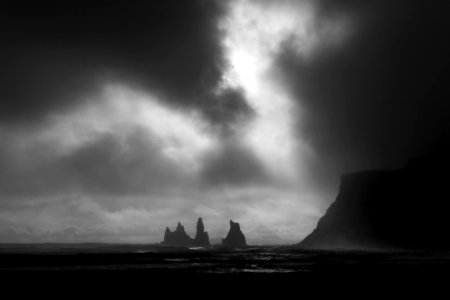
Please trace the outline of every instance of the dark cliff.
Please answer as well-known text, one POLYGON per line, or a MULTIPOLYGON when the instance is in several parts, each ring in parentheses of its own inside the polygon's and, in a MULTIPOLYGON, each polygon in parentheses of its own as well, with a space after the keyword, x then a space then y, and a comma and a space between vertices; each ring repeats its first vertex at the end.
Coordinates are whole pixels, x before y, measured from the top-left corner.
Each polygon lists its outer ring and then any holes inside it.
POLYGON ((411 160, 405 168, 392 171, 371 171, 344 175, 341 179, 341 184, 338 196, 318 223, 317 228, 298 245, 305 248, 376 248, 417 249, 450 249, 450 224, 449 211, 450 205, 448 193, 450 165, 446 154, 425 158, 418 158, 411 160))
POLYGON ((246 240, 244 235, 240 229, 240 227, 239 223, 236 223, 231 220, 230 221, 230 229, 225 239, 222 240, 222 242, 223 246, 233 248, 239 248, 246 247, 246 240))

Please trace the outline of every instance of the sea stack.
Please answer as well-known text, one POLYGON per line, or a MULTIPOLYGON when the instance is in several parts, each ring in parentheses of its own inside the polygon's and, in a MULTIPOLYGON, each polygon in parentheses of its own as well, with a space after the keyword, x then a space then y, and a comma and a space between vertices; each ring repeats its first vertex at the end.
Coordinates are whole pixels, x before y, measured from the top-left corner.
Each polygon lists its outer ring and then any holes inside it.
POLYGON ((210 246, 209 237, 207 232, 205 232, 203 223, 202 218, 199 218, 197 222, 197 229, 196 234, 194 240, 194 245, 197 246, 202 247, 206 247, 210 246))
POLYGON ((169 228, 167 227, 165 231, 164 240, 161 244, 173 246, 189 247, 194 245, 194 241, 190 236, 186 234, 184 227, 179 221, 177 227, 174 232, 171 232, 169 228))
POLYGON ((230 229, 225 239, 222 240, 222 245, 226 247, 235 248, 240 248, 245 247, 247 246, 245 237, 243 233, 241 232, 239 223, 236 223, 231 220, 230 221, 230 229))

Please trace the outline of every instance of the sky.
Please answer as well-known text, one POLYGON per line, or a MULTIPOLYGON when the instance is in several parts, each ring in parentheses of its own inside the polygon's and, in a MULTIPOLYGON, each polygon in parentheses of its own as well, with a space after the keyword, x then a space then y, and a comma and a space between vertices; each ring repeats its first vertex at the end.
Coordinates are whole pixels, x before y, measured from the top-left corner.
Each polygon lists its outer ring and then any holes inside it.
POLYGON ((193 237, 197 218, 202 217, 211 240, 218 241, 226 235, 229 219, 239 222, 249 243, 296 243, 309 234, 337 195, 341 174, 369 169, 389 169, 403 167, 411 157, 429 154, 448 141, 450 104, 448 96, 450 8, 447 1, 400 0, 396 1, 327 0, 133 1, 80 1, 3 1, 0 15, 0 242, 83 242, 156 243, 162 240, 165 227, 174 228, 179 220, 193 237))

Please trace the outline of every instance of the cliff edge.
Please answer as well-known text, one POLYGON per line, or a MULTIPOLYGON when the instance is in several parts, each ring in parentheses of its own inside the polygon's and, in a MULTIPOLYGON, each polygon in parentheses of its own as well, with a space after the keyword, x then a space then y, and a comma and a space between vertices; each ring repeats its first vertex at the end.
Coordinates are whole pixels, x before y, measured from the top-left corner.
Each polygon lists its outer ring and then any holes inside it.
POLYGON ((339 248, 355 249, 359 248, 382 249, 450 249, 450 221, 449 214, 450 202, 448 190, 450 176, 449 159, 445 156, 418 158, 411 160, 405 168, 391 171, 371 171, 342 175, 340 189, 336 199, 319 221, 315 230, 302 241, 298 245, 304 248, 320 248, 324 249, 339 248))

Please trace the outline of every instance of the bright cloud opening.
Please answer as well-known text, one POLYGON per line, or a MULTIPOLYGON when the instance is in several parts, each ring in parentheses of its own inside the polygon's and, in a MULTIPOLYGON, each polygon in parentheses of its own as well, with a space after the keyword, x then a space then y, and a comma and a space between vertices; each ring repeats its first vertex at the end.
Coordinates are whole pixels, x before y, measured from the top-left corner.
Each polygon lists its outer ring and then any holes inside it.
POLYGON ((316 43, 316 37, 308 30, 314 17, 313 7, 307 1, 301 2, 284 1, 275 5, 253 1, 234 1, 230 6, 230 13, 220 24, 225 36, 223 41, 229 66, 224 75, 224 86, 239 87, 245 90, 248 102, 255 111, 257 116, 252 124, 246 129, 244 138, 245 142, 265 163, 270 170, 279 177, 295 181, 299 180, 299 159, 302 151, 308 151, 307 146, 298 141, 295 135, 296 118, 299 108, 290 96, 283 88, 270 78, 270 69, 280 49, 287 40, 293 40, 298 52, 306 56, 316 43))

